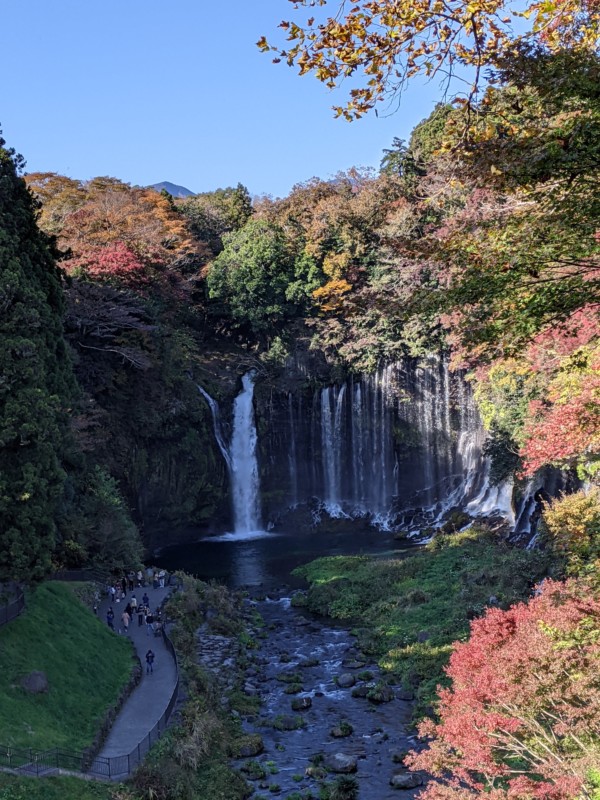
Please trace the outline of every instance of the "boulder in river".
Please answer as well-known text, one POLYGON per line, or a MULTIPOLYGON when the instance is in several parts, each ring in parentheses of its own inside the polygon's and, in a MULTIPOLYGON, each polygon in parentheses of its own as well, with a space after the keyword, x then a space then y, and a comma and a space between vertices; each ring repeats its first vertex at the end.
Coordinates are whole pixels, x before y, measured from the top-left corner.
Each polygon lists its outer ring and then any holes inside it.
POLYGON ((348 722, 342 719, 341 723, 330 730, 330 735, 335 738, 344 738, 352 735, 353 731, 353 726, 348 722))
POLYGON ((345 672, 338 676, 336 680, 337 684, 340 688, 350 688, 354 686, 356 682, 355 677, 350 673, 345 672))
POLYGON ((264 751, 264 745, 262 737, 258 734, 247 734, 239 739, 236 743, 235 750, 235 756, 239 758, 251 758, 258 755, 264 751))
POLYGON ((328 754, 324 760, 324 765, 328 771, 338 774, 348 774, 356 772, 357 768, 357 758, 354 756, 342 753, 328 754))
POLYGON ((347 659, 342 662, 342 667, 345 669, 354 669, 358 670, 364 668, 366 661, 356 659, 355 657, 351 659, 347 659))
POLYGON ((272 723, 274 728, 281 731, 293 731, 305 727, 305 721, 300 717, 296 717, 289 715, 278 715, 272 723))
POLYGON ((291 703, 291 707, 293 711, 302 711, 311 708, 312 704, 312 699, 307 696, 305 697, 298 697, 293 699, 291 703))
POLYGON ((366 696, 369 701, 376 704, 391 702, 394 698, 394 693, 393 689, 385 684, 379 683, 368 689, 366 696))
POLYGON ((389 782, 391 787, 399 790, 403 789, 406 790, 415 788, 423 784, 423 778, 418 773, 402 771, 392 775, 389 782))

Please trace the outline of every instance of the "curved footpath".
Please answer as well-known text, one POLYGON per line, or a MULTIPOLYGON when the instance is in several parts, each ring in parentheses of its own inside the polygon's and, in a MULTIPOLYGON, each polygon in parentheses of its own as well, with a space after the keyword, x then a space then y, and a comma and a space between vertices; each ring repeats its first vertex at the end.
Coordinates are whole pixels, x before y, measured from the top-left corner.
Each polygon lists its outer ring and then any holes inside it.
MULTIPOLYGON (((145 623, 139 627, 136 613, 130 625, 128 634, 118 633, 121 623, 121 615, 132 593, 129 592, 125 601, 112 604, 115 615, 114 623, 116 635, 127 635, 133 644, 142 664, 142 677, 139 684, 123 705, 98 756, 109 758, 128 755, 151 731, 164 713, 171 698, 177 681, 177 674, 175 664, 161 636, 148 635, 145 623), (153 674, 146 674, 146 651, 151 648, 155 654, 154 669, 153 674)), ((139 603, 146 591, 148 595, 152 612, 156 610, 170 593, 171 588, 157 589, 145 587, 134 590, 139 603)), ((98 616, 106 625, 106 613, 111 603, 108 599, 102 601, 98 608, 98 616)), ((125 772, 111 777, 125 777, 125 772)))

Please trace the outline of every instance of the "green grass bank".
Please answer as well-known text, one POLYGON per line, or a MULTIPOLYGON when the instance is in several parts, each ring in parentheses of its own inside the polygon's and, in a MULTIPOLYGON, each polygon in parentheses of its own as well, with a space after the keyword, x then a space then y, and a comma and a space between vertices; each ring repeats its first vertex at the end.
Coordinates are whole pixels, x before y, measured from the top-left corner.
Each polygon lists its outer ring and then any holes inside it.
POLYGON ((125 797, 122 787, 113 785, 67 777, 29 778, 22 778, 0 773, 0 800, 121 800, 125 797))
POLYGON ((533 584, 542 578, 547 568, 547 558, 543 553, 510 547, 489 532, 474 527, 462 533, 438 536, 420 552, 402 559, 369 557, 325 557, 299 568, 294 572, 307 580, 310 587, 306 595, 296 596, 295 603, 306 606, 311 612, 341 620, 354 625, 362 650, 379 658, 379 663, 407 686, 415 687, 420 713, 435 700, 437 685, 445 682, 444 668, 451 652, 453 641, 467 639, 470 620, 480 615, 492 601, 505 608, 529 595, 533 584))
POLYGON ((114 704, 121 690, 129 680, 133 664, 131 644, 124 638, 116 636, 77 598, 74 585, 48 581, 28 593, 26 609, 20 617, 0 629, 0 744, 41 749, 56 747, 79 750, 91 745, 108 708, 114 704), (31 695, 20 686, 21 678, 33 671, 43 671, 48 679, 49 689, 47 693, 31 695))

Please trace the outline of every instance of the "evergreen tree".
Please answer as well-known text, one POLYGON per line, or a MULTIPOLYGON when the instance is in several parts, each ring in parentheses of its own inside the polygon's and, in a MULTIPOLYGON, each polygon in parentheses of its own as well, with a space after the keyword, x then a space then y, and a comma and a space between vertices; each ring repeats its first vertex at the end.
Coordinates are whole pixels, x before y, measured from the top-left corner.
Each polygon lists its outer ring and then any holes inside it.
POLYGON ((74 388, 74 381, 62 333, 63 298, 59 271, 53 257, 51 242, 36 226, 36 203, 18 173, 23 164, 22 159, 4 147, 5 142, 0 137, 0 334, 2 345, 0 352, 0 579, 35 579, 43 576, 50 568, 55 538, 54 515, 64 480, 61 458, 66 418, 65 405, 74 388))

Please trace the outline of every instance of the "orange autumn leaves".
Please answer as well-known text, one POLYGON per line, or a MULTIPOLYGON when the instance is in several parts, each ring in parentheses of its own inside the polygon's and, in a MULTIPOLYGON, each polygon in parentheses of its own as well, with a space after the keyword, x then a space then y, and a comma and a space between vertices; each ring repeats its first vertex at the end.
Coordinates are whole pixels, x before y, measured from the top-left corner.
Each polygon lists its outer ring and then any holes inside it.
POLYGON ((303 21, 283 20, 279 27, 286 33, 287 45, 271 44, 264 35, 257 44, 262 51, 275 53, 274 61, 297 67, 300 75, 311 74, 331 89, 352 81, 347 104, 334 107, 336 115, 350 120, 358 118, 383 101, 393 99, 409 80, 419 75, 449 80, 466 66, 472 68, 468 74, 466 95, 471 98, 481 80, 482 68, 497 65, 498 61, 523 41, 542 45, 552 50, 568 47, 591 49, 597 46, 600 23, 600 4, 595 0, 542 0, 525 5, 499 0, 360 0, 351 4, 343 2, 332 16, 315 11, 315 6, 327 6, 327 0, 298 0, 294 5, 295 9, 310 8, 310 16, 303 21), (517 35, 514 28, 523 28, 523 20, 528 20, 529 29, 517 35))
POLYGON ((177 258, 193 249, 184 219, 173 209, 169 198, 150 189, 134 188, 114 178, 97 178, 85 183, 50 173, 34 173, 26 177, 27 183, 43 203, 40 219, 41 226, 56 237, 59 248, 67 253, 67 258, 62 263, 67 272, 109 281, 116 280, 120 283, 138 288, 163 279, 168 268, 177 258))

